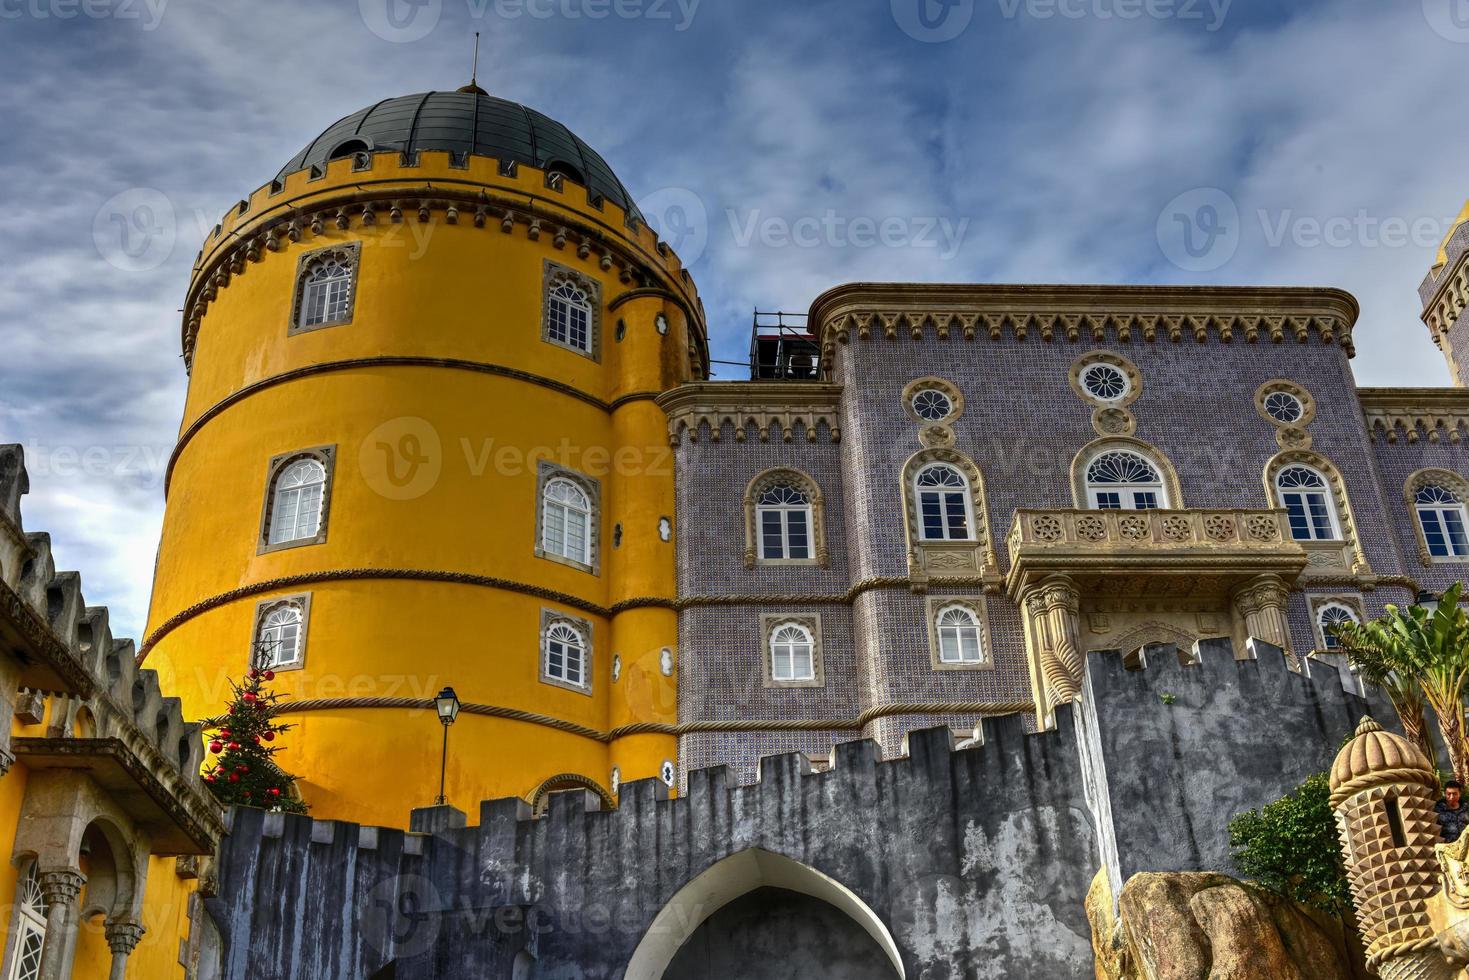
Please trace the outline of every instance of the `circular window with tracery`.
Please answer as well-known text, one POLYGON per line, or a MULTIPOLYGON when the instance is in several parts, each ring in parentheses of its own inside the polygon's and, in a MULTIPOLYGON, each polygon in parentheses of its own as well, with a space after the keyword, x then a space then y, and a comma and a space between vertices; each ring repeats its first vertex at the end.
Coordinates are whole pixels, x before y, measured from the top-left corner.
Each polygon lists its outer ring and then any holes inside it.
POLYGON ((1306 412, 1301 400, 1290 392, 1282 391, 1273 391, 1265 397, 1263 405, 1265 412, 1274 420, 1283 424, 1293 424, 1300 421, 1306 412))
POLYGON ((953 412, 953 403, 947 394, 938 389, 929 388, 917 391, 913 396, 911 404, 915 414, 924 421, 937 422, 948 418, 953 412))
POLYGON ((1105 402, 1116 402, 1125 397, 1131 391, 1131 383, 1124 371, 1110 363, 1093 363, 1082 370, 1079 380, 1082 387, 1092 397, 1105 402))

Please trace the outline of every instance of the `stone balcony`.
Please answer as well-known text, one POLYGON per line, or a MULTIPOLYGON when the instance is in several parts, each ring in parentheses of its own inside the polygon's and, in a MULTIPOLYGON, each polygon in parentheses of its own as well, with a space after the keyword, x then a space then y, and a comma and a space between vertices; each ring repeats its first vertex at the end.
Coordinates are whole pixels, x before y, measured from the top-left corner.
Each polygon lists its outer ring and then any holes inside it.
POLYGON ((1084 592, 1101 594, 1162 593, 1178 598, 1227 594, 1236 584, 1263 574, 1276 574, 1291 583, 1307 565, 1308 557, 1302 546, 1287 535, 1284 511, 1271 509, 1183 510, 1018 510, 1007 539, 1012 566, 1007 579, 1008 592, 1016 598, 1041 579, 1056 574, 1068 575, 1084 592))
POLYGON ((1049 720, 1050 708, 1080 696, 1085 651, 1093 649, 1119 649, 1126 653, 1152 643, 1171 643, 1187 651, 1197 640, 1228 635, 1243 652, 1252 636, 1289 652, 1291 646, 1284 613, 1287 593, 1309 564, 1308 552, 1289 536, 1284 510, 1193 509, 1185 510, 1018 510, 1007 539, 1011 563, 1005 591, 1022 607, 1032 684, 1043 725, 1049 720))

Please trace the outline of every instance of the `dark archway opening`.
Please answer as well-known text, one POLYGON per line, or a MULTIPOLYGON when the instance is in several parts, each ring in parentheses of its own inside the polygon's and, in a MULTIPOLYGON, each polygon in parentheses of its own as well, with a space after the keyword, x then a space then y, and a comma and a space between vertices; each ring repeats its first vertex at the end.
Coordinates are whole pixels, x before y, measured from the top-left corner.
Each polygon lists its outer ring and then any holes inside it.
POLYGON ((705 920, 679 949, 662 977, 666 980, 893 980, 897 975, 884 949, 852 918, 827 902, 798 892, 766 886, 735 899, 705 920))

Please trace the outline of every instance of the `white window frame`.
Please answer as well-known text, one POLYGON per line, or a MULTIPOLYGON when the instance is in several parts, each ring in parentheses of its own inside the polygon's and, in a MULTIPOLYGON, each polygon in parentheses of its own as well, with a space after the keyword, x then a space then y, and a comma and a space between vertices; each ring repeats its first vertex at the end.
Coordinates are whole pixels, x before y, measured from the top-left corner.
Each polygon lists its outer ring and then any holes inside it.
POLYGON ((551 609, 542 609, 539 637, 539 674, 542 683, 590 696, 592 692, 594 633, 591 622, 551 609), (578 657, 577 679, 571 679, 569 650, 575 650, 578 657), (562 648, 559 654, 561 661, 559 668, 552 665, 552 643, 559 643, 562 648), (567 641, 568 634, 575 642, 567 641))
POLYGON ((1342 652, 1336 639, 1327 634, 1324 620, 1327 612, 1334 610, 1339 610, 1345 612, 1350 620, 1358 625, 1362 623, 1361 615, 1358 610, 1343 602, 1334 600, 1329 600, 1317 605, 1314 610, 1314 622, 1319 648, 1323 652, 1338 653, 1342 652))
POLYGON ((1278 505, 1287 510, 1287 533, 1295 541, 1340 542, 1344 540, 1334 492, 1329 478, 1317 468, 1303 463, 1288 463, 1276 473, 1273 481, 1278 505), (1297 469, 1312 473, 1322 484, 1318 487, 1283 487, 1282 481, 1286 474, 1297 469), (1301 498, 1299 503, 1306 518, 1309 534, 1306 538, 1298 536, 1289 516, 1292 495, 1301 498), (1310 498, 1318 494, 1324 503, 1331 537, 1322 536, 1310 508, 1310 498))
POLYGON ((815 514, 810 492, 794 481, 773 482, 759 491, 756 502, 755 514, 758 560, 765 562, 810 562, 816 558, 815 525, 815 514), (791 539, 791 520, 799 514, 805 521, 805 554, 794 555, 791 539), (766 529, 766 514, 775 514, 779 525, 778 541, 773 542, 780 553, 773 555, 768 553, 767 544, 772 543, 766 529), (801 503, 763 503, 764 496, 778 490, 787 490, 801 497, 801 503))
POLYGON ((816 680, 816 647, 814 635, 806 626, 795 622, 783 622, 772 626, 769 633, 770 673, 772 680, 778 683, 800 683, 816 680), (782 676, 780 656, 784 649, 788 660, 786 667, 786 676, 782 676), (798 664, 798 651, 804 647, 804 664, 798 664))
POLYGON ((1090 509, 1137 510, 1170 509, 1171 503, 1162 469, 1157 462, 1140 452, 1131 449, 1111 448, 1097 454, 1087 462, 1083 478, 1087 496, 1087 504, 1090 509), (1126 456, 1137 460, 1150 469, 1156 478, 1152 481, 1138 481, 1123 483, 1105 483, 1093 481, 1093 472, 1095 467, 1110 456, 1126 456), (1155 507, 1140 507, 1138 494, 1150 493, 1154 495, 1155 507), (1105 495, 1116 495, 1116 506, 1111 506, 1113 501, 1107 501, 1105 506, 1101 496, 1105 495))
POLYGON ((546 260, 544 268, 542 298, 541 335, 542 341, 597 361, 600 355, 601 307, 601 288, 598 282, 575 269, 546 260), (580 318, 585 334, 578 343, 573 318, 580 318))
POLYGON ((944 461, 934 461, 921 466, 914 475, 912 490, 914 494, 917 528, 920 540, 926 542, 976 542, 973 487, 968 477, 959 466, 944 461), (951 536, 952 526, 948 497, 956 492, 962 494, 967 534, 962 537, 951 536), (926 474, 937 469, 944 469, 956 474, 960 481, 960 487, 922 487, 921 482, 926 474), (942 535, 931 535, 928 523, 925 519, 925 498, 928 494, 936 496, 943 530, 942 535))
POLYGON ((286 453, 272 458, 268 466, 258 548, 259 554, 324 543, 327 537, 333 482, 336 446, 323 446, 286 453), (313 521, 303 531, 298 513, 288 537, 278 537, 278 525, 287 493, 319 486, 319 499, 313 521), (320 480, 287 488, 282 485, 288 473, 301 464, 314 464, 320 470, 320 480))
POLYGON ((12 929, 10 933, 10 961, 6 976, 7 980, 38 980, 47 936, 46 904, 40 885, 36 860, 28 861, 25 871, 18 878, 12 929), (36 940, 31 949, 34 955, 31 960, 26 959, 27 943, 36 940))
POLYGON ((319 460, 309 456, 296 459, 283 467, 275 478, 267 545, 280 545, 315 538, 320 528, 325 508, 325 492, 327 480, 327 467, 319 460), (282 523, 288 504, 291 508, 291 526, 287 529, 282 523), (303 510, 311 512, 303 520, 303 510))
POLYGON ((760 645, 764 686, 768 688, 816 688, 825 686, 822 652, 822 634, 820 618, 817 614, 766 613, 759 617, 761 633, 760 645), (794 657, 781 673, 777 671, 777 639, 789 630, 789 634, 778 646, 790 647, 792 635, 809 651, 809 661, 804 664, 805 672, 797 672, 794 657))
POLYGON ((985 631, 980 617, 972 607, 965 603, 947 603, 939 608, 932 619, 939 663, 950 666, 979 666, 988 659, 985 647, 985 631), (964 638, 970 630, 973 634, 974 658, 964 657, 964 638), (962 614, 968 620, 961 624, 945 624, 944 619, 954 613, 962 614), (946 650, 946 639, 952 632, 957 656, 948 656, 946 650))
POLYGON ((1417 487, 1414 493, 1414 506, 1415 518, 1418 522, 1425 552, 1432 560, 1447 561, 1469 558, 1469 511, 1460 497, 1453 489, 1440 483, 1429 482, 1417 487), (1434 552, 1428 525, 1425 518, 1431 514, 1439 526, 1439 534, 1447 551, 1441 554, 1434 552), (1447 519, 1450 515, 1458 519, 1460 533, 1467 538, 1462 544, 1456 544, 1450 531, 1447 519), (1424 502, 1418 498, 1431 488, 1449 496, 1450 501, 1424 502))
POLYGON ((1077 375, 1079 385, 1086 395, 1097 402, 1112 405, 1124 402, 1132 392, 1132 381, 1127 371, 1115 364, 1100 360, 1087 364, 1077 375), (1104 396, 1092 391, 1088 384, 1088 380, 1091 375, 1101 372, 1102 369, 1115 374, 1121 378, 1123 389, 1115 395, 1104 396))
POLYGON ((302 255, 298 264, 291 312, 289 334, 301 333, 350 323, 355 315, 355 300, 360 274, 361 242, 351 242, 315 250, 302 255), (315 273, 329 264, 338 264, 345 273, 322 280, 313 279, 315 273), (321 303, 320 316, 312 311, 319 290, 326 290, 327 296, 321 303))
POLYGON ((257 656, 264 652, 270 653, 269 669, 278 671, 302 670, 305 662, 310 609, 310 595, 295 595, 262 600, 257 606, 251 638, 249 662, 254 667, 257 656), (291 624, 285 621, 271 622, 285 614, 294 614, 296 621, 294 643, 289 657, 281 658, 279 648, 271 649, 265 645, 270 641, 268 634, 275 632, 282 636, 291 624))
POLYGON ((545 481, 540 493, 541 527, 540 549, 543 556, 560 559, 589 568, 592 563, 592 540, 595 511, 591 497, 579 482, 563 475, 556 475, 545 481), (563 488, 575 495, 581 502, 553 499, 553 495, 563 488), (580 549, 573 546, 573 529, 580 525, 580 549), (559 531, 560 543, 553 537, 559 531))

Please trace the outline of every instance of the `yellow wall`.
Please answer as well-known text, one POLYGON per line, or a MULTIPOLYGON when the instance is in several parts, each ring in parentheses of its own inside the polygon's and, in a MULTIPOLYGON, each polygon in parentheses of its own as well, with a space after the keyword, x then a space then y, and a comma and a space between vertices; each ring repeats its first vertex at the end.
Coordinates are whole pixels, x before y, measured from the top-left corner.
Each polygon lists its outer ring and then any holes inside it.
MULTIPOLYGON (((421 167, 402 171, 391 154, 375 159, 372 182, 452 178, 534 207, 546 216, 546 230, 533 242, 522 223, 506 234, 496 217, 477 229, 466 212, 451 226, 440 210, 424 225, 410 212, 393 225, 381 203, 377 225, 326 228, 248 264, 216 293, 200 323, 183 426, 187 438, 172 473, 150 619, 149 665, 191 718, 220 713, 232 678, 246 670, 256 606, 271 595, 312 594, 304 668, 279 672, 275 687, 286 699, 430 697, 451 683, 463 701, 542 715, 600 732, 630 723, 676 721, 675 682, 658 668, 662 648, 676 649, 674 544, 658 536, 659 518, 673 516, 673 475, 665 415, 648 397, 688 380, 697 297, 645 228, 631 233, 614 205, 592 209, 577 186, 558 196, 535 170, 500 178, 492 161, 473 160, 471 170, 449 170, 445 155, 428 153, 421 167), (327 445, 337 448, 326 543, 257 555, 268 462, 279 453, 327 445), (596 478, 601 488, 600 570, 596 575, 534 556, 539 457, 596 478), (291 336, 287 332, 299 256, 326 244, 363 242, 353 322, 291 336), (543 266, 547 258, 602 283, 600 362, 542 341, 543 266), (543 607, 593 623, 592 696, 541 683, 539 634, 543 607), (659 289, 638 291, 591 254, 554 246, 555 219, 591 229, 652 274, 659 289), (240 390, 302 367, 382 356, 407 356, 488 364, 490 369, 364 364, 252 389, 227 407, 217 407, 240 390), (407 493, 384 479, 385 449, 415 436, 430 460, 407 493), (493 578, 498 582, 391 581, 382 569, 493 578), (304 574, 319 580, 230 598, 229 593, 304 574), (652 598, 666 606, 609 613, 618 603, 652 598), (622 681, 611 683, 612 654, 623 658, 622 681), (667 337, 653 328, 660 312, 670 321, 667 337)), ((431 712, 395 706, 291 713, 282 758, 316 817, 403 826, 410 808, 431 803, 436 792, 441 732, 431 712)), ((517 720, 465 713, 451 733, 450 802, 474 814, 480 799, 529 794, 549 776, 576 772, 606 787, 614 764, 625 780, 654 776, 677 749, 667 734, 643 734, 613 742, 517 720)), ((259 192, 205 247, 205 261, 288 204, 299 208, 367 180, 338 161, 323 181, 293 175, 280 195, 259 192)))

